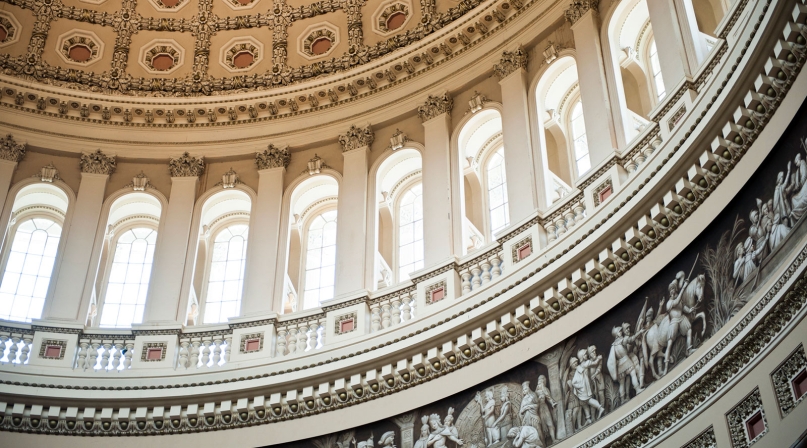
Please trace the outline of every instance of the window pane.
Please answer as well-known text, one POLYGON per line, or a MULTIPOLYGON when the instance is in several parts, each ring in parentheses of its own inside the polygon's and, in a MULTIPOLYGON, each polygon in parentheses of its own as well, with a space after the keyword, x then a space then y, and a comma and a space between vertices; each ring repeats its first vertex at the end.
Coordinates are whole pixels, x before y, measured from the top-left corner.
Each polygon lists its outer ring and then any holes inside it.
POLYGON ((116 242, 115 251, 109 273, 109 279, 106 288, 100 322, 100 326, 121 328, 130 327, 134 323, 141 323, 149 282, 156 239, 156 232, 149 228, 136 228, 127 231, 119 236, 116 242))
POLYGON ((578 176, 582 175, 589 170, 591 166, 590 162, 588 146, 586 136, 585 123, 582 106, 582 102, 578 101, 574 107, 571 116, 571 124, 574 143, 574 153, 577 168, 578 176))
POLYGON ((335 209, 321 214, 312 219, 307 230, 306 245, 303 303, 305 309, 319 306, 320 302, 333 298, 333 287, 335 276, 336 228, 337 215, 335 209))
POLYGON ((491 237, 494 237, 497 232, 509 225, 509 218, 505 163, 503 148, 501 148, 489 158, 487 168, 487 180, 491 237))
POLYGON ((40 317, 53 269, 53 264, 61 233, 61 226, 53 221, 43 218, 25 220, 17 226, 11 246, 6 269, 0 282, 0 318, 5 319, 29 322, 40 317))
POLYGON ((207 288, 205 296, 205 310, 203 323, 215 323, 226 322, 229 318, 237 316, 239 312, 246 257, 248 226, 241 224, 234 224, 220 231, 215 238, 212 261, 209 272, 207 288))
POLYGON ((398 224, 398 281, 409 279, 409 274, 415 270, 418 263, 422 263, 423 233, 422 192, 422 184, 416 184, 403 194, 398 210, 399 215, 398 224))

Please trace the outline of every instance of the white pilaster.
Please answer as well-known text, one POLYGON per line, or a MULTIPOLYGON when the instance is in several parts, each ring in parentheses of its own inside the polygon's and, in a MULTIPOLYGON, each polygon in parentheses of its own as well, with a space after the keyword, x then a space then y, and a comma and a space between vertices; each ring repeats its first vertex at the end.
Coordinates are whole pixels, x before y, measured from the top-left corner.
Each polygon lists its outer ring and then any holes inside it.
POLYGON ((180 310, 182 283, 190 237, 191 225, 196 196, 198 177, 194 176, 172 177, 172 185, 162 234, 157 236, 160 241, 156 248, 154 258, 154 267, 143 319, 143 325, 174 325, 184 323, 185 310, 180 310))
POLYGON ((343 178, 339 190, 337 206, 337 235, 335 297, 366 289, 364 279, 365 261, 365 242, 368 184, 368 157, 370 149, 367 145, 343 152, 344 160, 343 178))
POLYGON ((277 255, 279 248, 280 223, 285 167, 281 167, 258 170, 259 178, 257 200, 250 217, 250 232, 248 244, 244 291, 241 308, 241 315, 245 317, 269 313, 273 307, 278 311, 283 301, 281 297, 276 297, 273 302, 277 264, 277 255))
POLYGON ((707 53, 706 43, 697 26, 692 0, 648 0, 647 5, 656 43, 660 67, 665 87, 668 94, 672 93, 685 77, 693 77, 707 53))
POLYGON ((449 139, 450 133, 450 117, 448 113, 442 113, 423 122, 425 133, 425 150, 423 154, 422 172, 424 222, 424 264, 427 269, 445 260, 452 255, 452 221, 451 214, 452 206, 451 199, 449 139))
POLYGON ((82 309, 82 298, 87 276, 90 271, 90 262, 104 198, 106 184, 110 175, 104 174, 82 173, 75 207, 69 230, 62 232, 66 241, 64 252, 55 284, 54 293, 45 304, 43 315, 44 320, 72 323, 83 323, 87 309, 82 309))
POLYGON ((596 166, 612 155, 617 145, 615 119, 621 121, 621 113, 614 113, 608 93, 608 88, 606 80, 599 33, 599 18, 596 10, 592 8, 587 11, 572 24, 571 28, 574 35, 575 46, 577 54, 576 63, 584 116, 588 146, 592 167, 596 166))
POLYGON ((533 213, 538 208, 545 209, 549 205, 548 194, 551 189, 551 183, 545 150, 533 151, 529 120, 526 73, 523 68, 518 68, 498 82, 501 86, 503 107, 502 114, 502 126, 510 219, 511 223, 518 222, 533 213), (532 158, 537 159, 533 165, 532 158))

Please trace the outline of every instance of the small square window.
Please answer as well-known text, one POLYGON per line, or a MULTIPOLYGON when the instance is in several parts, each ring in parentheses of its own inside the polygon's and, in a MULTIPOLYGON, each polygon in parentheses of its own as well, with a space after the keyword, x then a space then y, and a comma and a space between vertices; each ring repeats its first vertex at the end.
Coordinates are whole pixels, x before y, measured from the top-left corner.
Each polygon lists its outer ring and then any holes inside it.
POLYGON ((759 411, 754 414, 746 421, 746 425, 748 432, 748 436, 751 441, 755 439, 764 432, 765 428, 765 423, 763 419, 761 411, 759 411))
POLYGON ((46 346, 44 357, 47 358, 60 358, 61 354, 62 347, 58 345, 50 345, 46 346))
POLYGON ((807 392, 807 370, 802 370, 791 382, 793 390, 795 395, 795 399, 798 400, 802 398, 807 392))
POLYGON ((532 244, 528 243, 518 248, 518 259, 519 261, 524 259, 530 255, 531 255, 531 245, 532 244))
POLYGON ((252 339, 248 339, 245 343, 245 351, 247 352, 251 352, 260 350, 260 339, 258 338, 254 338, 252 339))
POLYGON ((442 287, 436 289, 431 291, 430 295, 430 299, 431 303, 435 303, 441 300, 445 297, 445 289, 442 287))
POLYGON ((350 332, 354 330, 354 320, 352 319, 347 319, 340 322, 340 331, 341 333, 345 333, 350 332))
POLYGON ((146 358, 146 360, 152 361, 161 360, 163 354, 163 350, 165 350, 161 347, 151 347, 153 348, 148 348, 146 358))
POLYGON ((603 203, 606 199, 612 195, 613 191, 612 187, 610 185, 606 187, 599 191, 599 199, 600 203, 603 203))

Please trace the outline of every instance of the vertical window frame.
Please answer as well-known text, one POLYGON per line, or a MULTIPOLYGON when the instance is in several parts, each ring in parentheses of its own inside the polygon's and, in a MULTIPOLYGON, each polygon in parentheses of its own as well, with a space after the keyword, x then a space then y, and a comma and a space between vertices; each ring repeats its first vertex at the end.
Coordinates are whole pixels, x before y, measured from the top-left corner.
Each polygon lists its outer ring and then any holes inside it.
POLYGON ((567 138, 569 143, 568 147, 570 154, 570 159, 575 176, 575 180, 579 179, 584 175, 590 172, 592 168, 591 163, 587 131, 585 127, 585 112, 582 105, 583 101, 578 89, 577 95, 567 104, 570 104, 566 118, 566 124, 567 138), (586 152, 585 157, 577 158, 577 140, 581 137, 586 137, 586 152), (580 106, 580 113, 579 118, 583 119, 582 135, 578 136, 575 135, 575 111, 580 106), (587 158, 589 167, 584 171, 580 170, 580 162, 583 158, 587 158))
MULTIPOLYGON (((393 189, 400 191, 393 200, 394 213, 393 218, 393 266, 395 285, 409 279, 402 279, 400 273, 401 265, 400 255, 401 227, 401 208, 402 202, 407 193, 411 191, 415 186, 420 185, 421 189, 420 197, 421 199, 421 208, 423 208, 424 193, 422 187, 422 175, 419 175, 414 178, 409 180, 402 185, 397 186, 393 189)), ((423 246, 424 258, 420 261, 425 264, 425 239, 420 239, 423 246)), ((422 216, 421 221, 425 222, 425 216, 422 216)), ((416 271, 423 268, 415 268, 416 271)))
POLYGON ((502 164, 502 168, 505 173, 505 180, 502 184, 505 201, 502 206, 505 207, 506 224, 498 230, 506 228, 510 225, 509 202, 509 197, 507 189, 506 166, 506 158, 504 154, 504 146, 501 139, 488 149, 482 157, 483 163, 478 165, 478 170, 481 176, 483 190, 484 212, 485 234, 489 243, 496 239, 494 232, 491 213, 492 212, 490 194, 491 190, 490 186, 489 171, 489 166, 493 158, 500 151, 502 151, 501 156, 503 160, 502 164))
POLYGON ((215 241, 219 234, 230 227, 236 225, 243 225, 247 226, 246 251, 244 257, 244 271, 241 278, 240 295, 238 306, 239 312, 242 305, 246 272, 246 264, 249 255, 248 250, 249 232, 251 232, 249 215, 237 213, 233 216, 220 218, 215 220, 208 234, 204 236, 205 256, 205 263, 201 287, 201 293, 198 298, 198 322, 194 325, 213 325, 226 324, 227 320, 221 321, 219 317, 219 323, 206 323, 205 319, 207 311, 208 297, 212 267, 215 241))
MULTIPOLYGON (((336 198, 331 198, 326 200, 324 204, 316 208, 306 211, 302 222, 300 235, 301 239, 300 249, 301 253, 300 260, 301 264, 299 273, 298 304, 298 310, 306 310, 318 307, 322 300, 318 299, 318 306, 306 307, 306 284, 308 255, 309 249, 308 245, 310 228, 316 218, 324 214, 332 211, 337 213, 336 219, 337 235, 335 238, 338 238, 338 233, 339 217, 337 207, 336 198)), ((338 250, 338 241, 335 240, 334 245, 335 249, 334 262, 334 291, 336 280, 336 253, 338 250)))

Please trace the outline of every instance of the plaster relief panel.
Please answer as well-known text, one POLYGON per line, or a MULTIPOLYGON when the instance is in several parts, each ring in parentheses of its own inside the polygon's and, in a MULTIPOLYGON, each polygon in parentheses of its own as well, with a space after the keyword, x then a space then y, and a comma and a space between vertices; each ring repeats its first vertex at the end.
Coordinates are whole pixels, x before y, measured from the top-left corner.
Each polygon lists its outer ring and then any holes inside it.
POLYGON ((242 72, 254 69, 264 57, 264 47, 261 42, 251 37, 235 37, 221 47, 219 58, 219 62, 228 72, 242 72))
POLYGON ((410 21, 413 15, 411 2, 404 0, 391 0, 383 3, 374 11, 372 18, 372 28, 375 33, 383 36, 387 36, 402 31, 410 21))
POLYGON ((81 30, 74 30, 63 34, 58 38, 56 52, 67 63, 73 65, 88 66, 98 61, 102 56, 104 47, 104 43, 95 33, 81 30))
POLYGON ((15 17, 15 16, 5 11, 0 11, 0 49, 11 45, 19 40, 22 28, 19 22, 15 17))
POLYGON ((185 49, 172 39, 158 39, 150 42, 141 48, 138 60, 139 64, 148 72, 154 74, 169 74, 175 71, 183 65, 185 56, 185 49))
POLYGON ((308 60, 314 60, 330 56, 336 56, 333 53, 340 41, 340 33, 338 28, 330 22, 322 22, 315 24, 309 25, 298 38, 298 53, 308 60))

